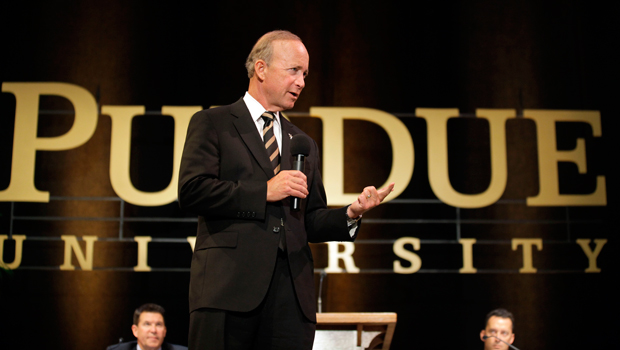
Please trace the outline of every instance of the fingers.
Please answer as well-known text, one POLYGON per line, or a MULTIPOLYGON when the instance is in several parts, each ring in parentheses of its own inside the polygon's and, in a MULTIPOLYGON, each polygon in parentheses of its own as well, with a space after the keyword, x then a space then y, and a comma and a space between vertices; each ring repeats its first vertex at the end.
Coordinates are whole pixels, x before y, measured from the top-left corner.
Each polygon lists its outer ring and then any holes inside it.
POLYGON ((299 171, 282 171, 277 175, 280 184, 279 189, 281 191, 286 195, 301 198, 305 198, 309 193, 307 189, 307 180, 305 174, 299 171))
POLYGON ((379 195, 375 187, 374 186, 370 186, 365 188, 364 189, 358 198, 358 199, 364 208, 371 207, 373 207, 379 204, 381 200, 379 195))
POLYGON ((394 183, 391 183, 386 187, 377 191, 379 197, 381 202, 382 201, 387 197, 387 195, 393 191, 394 187, 394 183))
POLYGON ((377 205, 383 201, 393 190, 394 186, 394 183, 390 183, 388 186, 382 189, 378 190, 373 186, 365 187, 361 195, 365 196, 367 203, 375 204, 377 205))
POLYGON ((382 189, 378 190, 373 186, 366 187, 358 197, 356 202, 355 202, 349 207, 351 211, 354 215, 349 217, 353 218, 360 215, 377 206, 392 192, 394 187, 394 183, 391 183, 386 187, 382 189))
POLYGON ((379 195, 375 187, 371 186, 366 187, 358 197, 356 202, 352 203, 350 207, 349 207, 353 215, 349 217, 353 218, 358 216, 375 207, 380 204, 381 200, 379 195))
POLYGON ((307 177, 300 171, 289 170, 280 172, 267 182, 267 201, 273 202, 274 201, 278 201, 290 196, 301 198, 305 198, 309 193, 307 189, 307 177))
MULTIPOLYGON (((284 187, 282 188, 285 190, 292 190, 297 194, 302 193, 304 198, 308 195, 306 177, 302 172, 298 171, 281 171, 277 176, 284 187)), ((294 195, 291 192, 290 195, 294 195)))

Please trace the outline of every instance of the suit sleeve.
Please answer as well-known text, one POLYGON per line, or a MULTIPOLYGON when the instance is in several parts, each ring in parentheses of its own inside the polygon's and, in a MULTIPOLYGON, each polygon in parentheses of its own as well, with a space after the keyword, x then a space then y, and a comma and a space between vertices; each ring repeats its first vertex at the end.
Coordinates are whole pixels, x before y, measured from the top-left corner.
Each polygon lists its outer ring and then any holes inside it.
POLYGON ((308 198, 305 214, 305 223, 308 241, 312 243, 317 243, 331 241, 352 241, 356 238, 360 224, 352 238, 347 225, 347 207, 332 209, 327 209, 326 195, 322 180, 320 168, 320 157, 318 157, 318 147, 314 141, 314 146, 312 152, 317 155, 313 170, 312 182, 308 184, 311 195, 308 198))
POLYGON ((221 179, 221 162, 222 142, 220 134, 222 126, 214 123, 213 119, 217 116, 217 111, 211 110, 206 110, 195 113, 190 122, 183 152, 179 176, 179 203, 180 207, 194 212, 201 216, 222 219, 231 219, 250 218, 263 219, 265 215, 266 205, 267 185, 266 181, 258 181, 250 178, 226 179, 221 179))

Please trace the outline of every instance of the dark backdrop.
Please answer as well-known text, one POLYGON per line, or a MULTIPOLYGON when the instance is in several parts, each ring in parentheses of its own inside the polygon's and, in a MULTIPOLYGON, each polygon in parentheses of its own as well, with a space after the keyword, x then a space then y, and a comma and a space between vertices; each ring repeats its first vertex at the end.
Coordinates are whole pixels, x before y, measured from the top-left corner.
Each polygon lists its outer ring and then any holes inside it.
MULTIPOLYGON (((167 3, 110 0, 102 2, 4 2, 1 13, 1 82, 66 82, 85 87, 101 105, 145 105, 148 111, 159 111, 162 105, 220 105, 236 101, 248 87, 244 61, 257 37, 272 29, 288 29, 303 38, 311 57, 307 86, 293 111, 304 113, 312 106, 345 106, 374 108, 401 115, 413 114, 416 107, 457 108, 466 115, 480 108, 601 110, 603 136, 588 153, 588 163, 607 177, 607 207, 569 209, 594 223, 575 228, 583 238, 605 238, 609 240, 599 258, 600 274, 576 273, 588 267, 577 246, 564 249, 544 248, 571 273, 518 274, 520 255, 510 251, 509 238, 550 236, 531 234, 529 226, 470 226, 469 237, 498 239, 498 248, 488 253, 481 247, 475 266, 504 272, 463 275, 425 270, 413 275, 377 273, 329 275, 326 285, 324 311, 395 311, 399 318, 393 349, 482 348, 478 336, 486 312, 500 305, 513 311, 517 318, 515 345, 522 349, 570 348, 581 349, 614 344, 619 325, 617 292, 612 283, 618 279, 616 224, 618 183, 617 97, 617 8, 599 6, 590 1, 481 1, 443 2, 297 1, 167 3)), ((35 268, 0 272, 0 348, 100 349, 122 337, 129 340, 132 310, 143 302, 158 302, 168 309, 168 340, 186 345, 188 268, 191 252, 187 247, 151 242, 149 257, 152 267, 181 268, 144 273, 104 268, 136 262, 135 243, 121 247, 102 244, 92 272, 35 268)), ((55 196, 94 197, 115 196, 108 179, 110 119, 101 115, 95 136, 78 150, 38 153, 35 184, 55 196)), ((569 208, 526 208, 523 199, 538 193, 535 130, 532 121, 509 121, 509 184, 502 200, 520 200, 519 204, 460 212, 468 218, 558 218, 569 208)), ((168 185, 171 170, 159 165, 160 156, 171 157, 170 120, 137 118, 132 142, 132 179, 140 190, 158 190, 168 185)), ((26 220, 11 227, 12 233, 44 237, 50 240, 29 242, 26 248, 42 253, 24 257, 24 267, 62 264, 62 234, 118 236, 118 223, 105 221, 31 222, 26 220)), ((126 216, 192 218, 191 213, 179 213, 175 203, 157 208, 143 208, 111 201, 88 206, 69 200, 58 204, 0 203, 3 235, 9 230, 11 211, 16 215, 114 216, 121 209, 126 216)), ((481 183, 454 180, 455 188, 473 193, 484 189, 488 176, 488 161, 469 158, 486 129, 473 122, 466 124, 451 124, 463 147, 451 146, 451 171, 463 171, 467 178, 482 178, 481 183)), ((420 118, 404 118, 416 146, 416 170, 403 199, 434 199, 426 174, 425 124, 420 118)), ((15 102, 13 95, 2 93, 0 123, 0 189, 9 185, 15 102)), ((443 227, 378 226, 365 224, 359 239, 411 236, 429 240, 442 234, 443 227)), ((194 235, 195 223, 171 224, 125 223, 125 236, 182 237, 194 235)), ((369 157, 350 166, 347 189, 356 192, 361 185, 385 181, 382 159, 369 157)), ((460 267, 460 245, 427 245, 420 255, 428 265, 460 267)), ((396 211, 398 218, 452 216, 453 208, 438 203, 410 205, 396 211)), ((392 257, 382 260, 376 254, 390 254, 390 246, 358 245, 361 268, 390 267, 392 257)), ((39 136, 62 135, 72 123, 70 118, 42 119, 39 136)), ((380 142, 387 143, 381 131, 367 125, 352 125, 352 134, 376 135, 380 142)), ((320 139, 320 123, 311 118, 296 119, 313 137, 320 139)), ((61 100, 42 98, 42 108, 66 109, 61 100)), ((326 266, 325 247, 315 246, 317 267, 326 266)), ((363 151, 354 137, 347 136, 347 152, 363 151)), ((585 178, 573 177, 564 186, 579 191, 585 178)), ((534 264, 553 270, 553 264, 538 256, 534 264)), ((379 210, 369 218, 378 218, 391 213, 379 210)))

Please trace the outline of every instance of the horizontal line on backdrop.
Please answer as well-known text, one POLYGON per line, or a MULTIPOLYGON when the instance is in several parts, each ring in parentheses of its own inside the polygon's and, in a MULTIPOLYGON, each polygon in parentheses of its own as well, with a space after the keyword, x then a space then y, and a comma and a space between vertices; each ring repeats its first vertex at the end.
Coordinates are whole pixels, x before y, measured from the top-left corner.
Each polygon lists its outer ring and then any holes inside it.
MULTIPOLYGON (((375 240, 369 239, 359 239, 352 243, 360 245, 369 245, 394 244, 397 239, 379 239, 375 240)), ((151 237, 151 243, 165 243, 188 244, 187 237, 181 238, 155 238, 151 237)), ((477 240, 475 244, 478 245, 507 245, 512 244, 512 240, 508 239, 504 239, 492 240, 487 239, 483 240, 477 240)), ((113 242, 130 243, 137 242, 132 238, 102 237, 98 237, 97 242, 113 242)), ((454 244, 461 245, 457 240, 420 239, 420 244, 454 244)), ((43 242, 48 241, 53 242, 62 241, 61 237, 33 236, 26 234, 28 241, 38 241, 43 242)), ((543 243, 547 245, 561 245, 568 244, 572 245, 576 242, 567 240, 548 240, 542 239, 543 243)), ((81 235, 75 238, 79 241, 84 241, 81 235)), ((326 244, 328 243, 311 243, 313 245, 326 244)), ((467 238, 474 238, 472 237, 464 237, 467 238)))
MULTIPOLYGON (((73 200, 80 201, 115 201, 120 202, 123 200, 119 197, 96 197, 78 196, 74 197, 70 196, 50 196, 50 200, 53 201, 73 200)), ((44 204, 46 203, 41 203, 44 204)))
MULTIPOLYGON (((57 110, 41 109, 37 112, 41 115, 74 115, 74 110, 57 110)), ((422 118, 413 113, 399 112, 401 113, 389 112, 385 112, 401 118, 422 118)), ((309 117, 312 115, 308 112, 287 112, 283 113, 287 116, 298 117, 309 117)), ((144 115, 163 115, 161 110, 145 110, 144 115)), ((468 118, 477 118, 476 114, 472 113, 460 113, 457 117, 468 118)), ((514 117, 524 117, 518 114, 514 117)), ((100 113, 98 115, 106 115, 100 113)))
MULTIPOLYGON (((106 196, 50 196, 50 201, 112 201, 119 202, 123 201, 120 197, 106 196)), ((396 199, 393 199, 387 202, 383 203, 383 205, 390 204, 444 204, 440 199, 417 199, 413 198, 409 199, 405 198, 400 198, 396 199)), ((523 199, 500 199, 492 204, 525 204, 527 200, 523 199)), ((30 204, 47 204, 44 202, 24 202, 30 204)), ((170 203, 178 202, 177 199, 170 203)), ((459 208, 462 209, 469 209, 467 208, 459 208)), ((14 202, 17 203, 23 203, 21 202, 14 202)))
POLYGON ((421 223, 442 224, 507 224, 530 223, 545 224, 588 223, 603 223, 603 220, 546 220, 510 219, 363 219, 363 223, 372 224, 417 224, 421 223))
MULTIPOLYGON (((369 219, 362 220, 367 224, 462 224, 556 224, 602 224, 604 220, 533 220, 521 219, 517 220, 495 219, 369 219)), ((121 220, 125 222, 169 222, 194 223, 199 220, 196 218, 167 218, 145 217, 76 217, 51 216, 15 216, 11 219, 18 221, 91 221, 120 222, 121 220)))
MULTIPOLYGON (((20 221, 114 221, 119 222, 121 221, 121 217, 73 217, 51 216, 14 216, 13 219, 20 221)), ((139 217, 123 217, 122 220, 125 222, 196 222, 199 220, 196 218, 161 218, 139 217)))
MULTIPOLYGON (((398 274, 400 275, 413 275, 422 273, 427 274, 437 273, 446 274, 474 275, 477 274, 522 274, 516 269, 480 269, 478 268, 476 273, 461 274, 458 269, 421 269, 412 274, 398 274)), ((552 270, 538 269, 535 274, 570 274, 585 273, 585 270, 552 270)), ((392 269, 360 269, 360 272, 356 274, 397 274, 392 269)), ((319 269, 315 268, 314 271, 315 274, 323 272, 323 269, 319 269)), ((330 274, 354 274, 356 273, 327 273, 330 274)))
MULTIPOLYGON (((522 274, 516 269, 477 269, 477 272, 472 274, 461 274, 458 269, 421 269, 414 273, 410 274, 398 274, 390 269, 360 269, 359 273, 349 273, 343 272, 327 274, 347 274, 351 275, 370 274, 387 274, 404 275, 427 274, 454 274, 465 275, 488 274, 522 274)), ((555 274, 585 274, 585 270, 552 270, 538 269, 536 273, 526 275, 555 274)), ((20 266, 16 271, 22 270, 35 271, 61 271, 59 266, 20 266)), ((97 271, 135 272, 133 267, 111 267, 107 268, 101 267, 94 267, 93 269, 84 272, 97 271)), ((141 273, 145 272, 149 273, 156 272, 176 272, 189 273, 191 268, 151 268, 151 271, 140 271, 141 273)), ((323 272, 323 269, 314 268, 314 273, 319 274, 323 272)), ((78 267, 74 270, 62 270, 65 271, 85 271, 78 267)))

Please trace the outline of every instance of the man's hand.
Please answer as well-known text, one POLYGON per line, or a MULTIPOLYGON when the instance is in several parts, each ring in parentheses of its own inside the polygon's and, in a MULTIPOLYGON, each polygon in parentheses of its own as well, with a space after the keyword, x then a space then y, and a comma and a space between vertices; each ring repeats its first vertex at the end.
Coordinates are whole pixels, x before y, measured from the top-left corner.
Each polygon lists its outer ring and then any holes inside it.
POLYGON ((276 202, 290 196, 300 198, 305 198, 309 194, 307 188, 307 178, 303 172, 295 170, 284 170, 279 172, 276 176, 270 179, 267 183, 267 202, 276 202))
POLYGON ((379 205, 389 193, 393 191, 394 183, 391 183, 386 187, 382 189, 378 190, 373 186, 366 187, 355 202, 350 205, 347 210, 347 215, 353 220, 369 210, 379 205))

